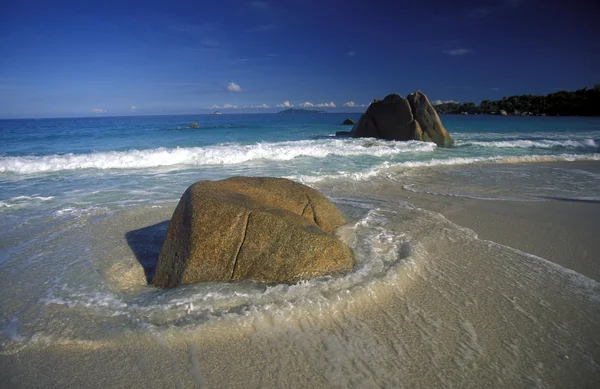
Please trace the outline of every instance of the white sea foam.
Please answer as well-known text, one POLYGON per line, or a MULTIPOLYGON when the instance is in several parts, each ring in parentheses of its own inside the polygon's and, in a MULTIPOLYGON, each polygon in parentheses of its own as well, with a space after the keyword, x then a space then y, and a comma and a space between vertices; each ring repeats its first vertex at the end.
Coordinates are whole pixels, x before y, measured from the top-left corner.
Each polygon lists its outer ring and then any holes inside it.
POLYGON ((600 161, 600 154, 595 154, 586 155, 568 154, 544 155, 510 156, 474 157, 461 157, 441 159, 435 159, 423 161, 410 161, 394 163, 384 163, 360 172, 342 172, 335 174, 314 176, 300 175, 289 176, 285 178, 299 181, 306 184, 316 183, 324 180, 337 179, 348 179, 356 181, 362 181, 370 179, 375 176, 383 174, 387 169, 429 167, 438 166, 465 165, 479 163, 524 163, 547 162, 572 161, 600 161))
POLYGON ((368 140, 336 140, 310 140, 273 143, 258 143, 249 145, 227 144, 204 147, 166 148, 143 150, 131 150, 123 152, 99 152, 87 154, 73 154, 38 156, 0 157, 0 173, 10 173, 27 174, 84 169, 131 169, 186 165, 196 166, 211 165, 235 165, 259 160, 276 161, 286 161, 300 157, 323 158, 330 156, 374 156, 378 157, 391 156, 402 153, 432 151, 436 147, 433 143, 415 142, 391 142, 368 140))
MULTIPOLYGON (((413 252, 410 248, 410 242, 404 234, 396 232, 390 224, 397 211, 382 210, 365 203, 360 206, 362 217, 343 227, 339 232, 341 238, 354 250, 357 263, 354 271, 338 277, 320 277, 294 284, 264 285, 253 283, 230 284, 226 283, 213 283, 199 284, 163 292, 159 295, 140 295, 135 299, 103 288, 94 290, 58 284, 48 290, 38 301, 46 306, 59 305, 71 308, 79 308, 109 315, 115 317, 142 317, 152 323, 156 320, 164 321, 166 312, 171 323, 189 320, 197 321, 226 315, 243 316, 259 311, 285 311, 304 304, 315 306, 340 300, 340 295, 349 298, 354 289, 367 288, 386 280, 392 283, 403 265, 413 266, 413 252)), ((347 204, 357 204, 350 198, 347 204)))
POLYGON ((46 196, 48 197, 40 196, 18 196, 10 199, 11 201, 22 200, 37 200, 46 201, 50 200, 54 198, 53 196, 46 196))
POLYGON ((85 215, 104 213, 108 211, 108 209, 104 207, 92 206, 80 208, 71 207, 67 207, 53 212, 52 216, 59 218, 66 217, 70 218, 72 217, 76 218, 85 215))
POLYGON ((21 195, 23 196, 18 196, 6 199, 0 200, 0 208, 23 208, 29 206, 33 206, 37 205, 41 202, 48 201, 54 199, 54 196, 31 196, 21 195))
POLYGON ((538 139, 536 140, 504 140, 482 141, 473 141, 469 140, 456 142, 457 146, 468 146, 470 145, 484 147, 507 148, 524 148, 529 149, 533 148, 546 149, 562 148, 573 149, 584 149, 595 150, 600 147, 593 139, 569 140, 560 140, 538 139))

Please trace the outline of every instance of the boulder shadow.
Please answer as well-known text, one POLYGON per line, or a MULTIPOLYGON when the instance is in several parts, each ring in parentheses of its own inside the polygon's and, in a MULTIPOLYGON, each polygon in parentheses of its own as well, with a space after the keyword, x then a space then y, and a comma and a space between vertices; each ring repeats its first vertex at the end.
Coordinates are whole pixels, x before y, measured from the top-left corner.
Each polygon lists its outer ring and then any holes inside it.
POLYGON ((159 255, 165 238, 169 223, 169 219, 165 221, 152 225, 127 232, 125 235, 127 242, 139 263, 143 267, 147 283, 151 284, 155 271, 159 255))

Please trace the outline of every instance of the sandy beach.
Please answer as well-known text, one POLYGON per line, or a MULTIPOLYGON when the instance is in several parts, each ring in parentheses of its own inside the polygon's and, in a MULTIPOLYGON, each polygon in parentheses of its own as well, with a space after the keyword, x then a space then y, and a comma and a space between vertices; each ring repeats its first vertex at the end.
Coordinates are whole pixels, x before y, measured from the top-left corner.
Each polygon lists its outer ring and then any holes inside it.
MULTIPOLYGON (((16 353, 0 355, 0 387, 74 387, 217 388, 428 388, 438 387, 487 388, 595 388, 600 378, 600 306, 597 262, 599 243, 593 236, 599 231, 600 203, 555 200, 519 202, 478 200, 444 196, 418 195, 387 183, 374 189, 372 184, 355 186, 356 190, 411 203, 402 213, 403 217, 378 227, 419 237, 419 243, 409 250, 399 247, 398 255, 412 258, 381 278, 325 299, 299 301, 285 310, 264 310, 240 316, 225 316, 195 327, 128 335, 107 340, 45 344, 43 340, 16 353)), ((560 166, 598 172, 600 163, 565 163, 560 166)), ((144 219, 144 223, 162 221, 144 219)))
MULTIPOLYGON (((421 194, 399 191, 400 198, 417 206, 440 213, 453 222, 476 232, 480 239, 490 240, 546 259, 596 280, 600 282, 600 240, 598 236, 600 229, 600 202, 596 200, 573 200, 561 198, 549 198, 545 201, 492 201, 469 198, 421 194)), ((578 162, 555 162, 536 165, 559 168, 584 170, 594 174, 600 174, 600 162, 578 162)))

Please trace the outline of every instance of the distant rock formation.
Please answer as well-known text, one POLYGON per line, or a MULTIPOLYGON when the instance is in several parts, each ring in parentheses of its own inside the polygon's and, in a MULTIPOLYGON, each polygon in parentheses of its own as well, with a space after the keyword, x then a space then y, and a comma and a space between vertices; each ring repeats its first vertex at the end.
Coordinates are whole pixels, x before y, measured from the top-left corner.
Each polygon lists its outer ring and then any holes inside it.
POLYGON ((405 99, 397 94, 390 94, 382 100, 374 100, 352 129, 351 136, 355 138, 364 137, 371 137, 380 139, 401 141, 418 140, 429 142, 435 142, 438 146, 447 147, 453 145, 453 140, 442 124, 439 117, 426 96, 421 91, 416 91, 405 99))
POLYGON ((310 114, 319 113, 317 114, 327 113, 327 111, 319 110, 311 110, 294 108, 290 108, 279 112, 277 113, 282 114, 310 114))
POLYGON ((177 206, 169 225, 167 235, 160 254, 152 284, 164 288, 205 281, 230 281, 247 279, 260 281, 293 282, 331 273, 351 270, 354 264, 352 252, 332 234, 336 228, 343 224, 343 218, 333 203, 316 190, 289 180, 280 178, 261 178, 235 177, 220 181, 199 181, 188 188, 177 206))
POLYGON ((350 118, 348 118, 344 120, 342 124, 345 125, 352 125, 356 124, 354 120, 350 118))
POLYGON ((219 111, 214 111, 213 114, 216 115, 220 115, 223 114, 219 111))
POLYGON ((200 128, 199 124, 196 122, 193 123, 189 125, 188 124, 188 128, 192 128, 195 129, 200 128))
POLYGON ((416 139, 414 134, 420 134, 420 129, 418 124, 414 119, 408 101, 397 94, 390 94, 382 100, 371 103, 366 112, 361 117, 352 130, 352 135, 354 138, 365 137, 371 137, 380 139, 404 141, 412 140, 416 139))

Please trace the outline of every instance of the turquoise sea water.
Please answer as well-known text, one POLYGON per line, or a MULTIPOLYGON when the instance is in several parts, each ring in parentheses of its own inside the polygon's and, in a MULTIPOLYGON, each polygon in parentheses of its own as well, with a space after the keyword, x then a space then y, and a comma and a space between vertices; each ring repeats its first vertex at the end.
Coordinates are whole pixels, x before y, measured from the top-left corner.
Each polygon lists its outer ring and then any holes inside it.
MULTIPOLYGON (((443 121, 456 140, 456 147, 449 149, 438 148, 431 144, 418 142, 395 143, 361 139, 342 139, 334 137, 334 132, 349 129, 339 124, 348 114, 294 115, 270 115, 211 115, 18 120, 0 120, 0 181, 2 188, 0 195, 0 210, 11 213, 26 209, 54 211, 103 206, 111 207, 140 202, 151 202, 175 199, 189 184, 199 179, 217 179, 238 175, 290 177, 305 182, 313 182, 332 177, 365 179, 393 166, 428 166, 462 164, 487 161, 534 161, 600 159, 600 119, 590 118, 446 116, 443 121), (191 122, 197 122, 202 126, 198 129, 186 128, 191 122)), ((579 193, 584 197, 594 193, 579 193)))
MULTIPOLYGON (((543 201, 553 199, 600 201, 600 176, 586 171, 540 166, 534 162, 600 160, 600 118, 442 116, 442 121, 456 141, 455 147, 444 149, 429 143, 337 138, 334 133, 351 128, 339 124, 348 116, 358 119, 360 114, 326 114, 302 115, 250 114, 246 115, 209 115, 0 120, 0 265, 0 345, 3 355, 13 355, 36 345, 109 340, 124 333, 155 334, 178 328, 196 328, 224 317, 264 317, 272 312, 286 316, 292 307, 309 310, 329 304, 353 290, 370 289, 397 281, 405 263, 433 257, 434 249, 428 255, 420 239, 427 239, 427 232, 440 226, 439 215, 419 212, 382 195, 376 188, 365 194, 370 183, 383 182, 409 192, 496 200, 543 201), (318 279, 292 286, 249 283, 235 284, 206 283, 162 292, 146 285, 140 263, 152 262, 160 248, 169 217, 183 191, 196 180, 225 178, 236 175, 288 177, 324 191, 342 210, 350 223, 339 233, 357 255, 356 271, 343 277, 318 279), (402 228, 407 217, 423 230, 412 235, 402 228), (201 125, 198 129, 186 128, 192 121, 201 125), (362 184, 360 195, 351 188, 362 184)), ((474 237, 457 228, 452 238, 474 241, 474 237)))

